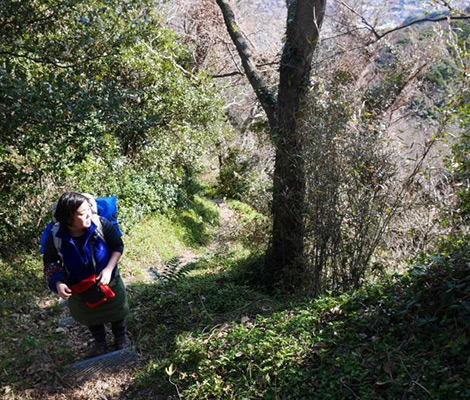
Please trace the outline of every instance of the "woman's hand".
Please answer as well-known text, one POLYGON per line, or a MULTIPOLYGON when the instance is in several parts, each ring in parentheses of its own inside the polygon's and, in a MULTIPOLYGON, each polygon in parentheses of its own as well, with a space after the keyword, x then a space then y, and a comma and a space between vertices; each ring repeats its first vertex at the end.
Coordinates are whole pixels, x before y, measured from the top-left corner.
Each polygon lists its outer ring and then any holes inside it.
POLYGON ((68 286, 64 283, 60 281, 59 281, 56 283, 56 287, 58 295, 63 299, 66 300, 72 296, 72 292, 68 286))
POLYGON ((117 264, 122 254, 117 251, 114 251, 109 259, 108 264, 101 272, 96 279, 100 280, 100 285, 105 285, 109 284, 110 281, 111 283, 111 276, 113 273, 113 271, 117 264))
POLYGON ((112 273, 118 262, 122 254, 119 252, 113 252, 108 262, 107 266, 103 269, 99 275, 98 274, 97 280, 99 280, 99 284, 101 284, 106 285, 110 283, 111 279, 112 273))
POLYGON ((107 285, 110 283, 112 274, 114 267, 115 266, 109 266, 108 264, 108 266, 104 268, 98 276, 97 279, 98 280, 100 285, 107 285))

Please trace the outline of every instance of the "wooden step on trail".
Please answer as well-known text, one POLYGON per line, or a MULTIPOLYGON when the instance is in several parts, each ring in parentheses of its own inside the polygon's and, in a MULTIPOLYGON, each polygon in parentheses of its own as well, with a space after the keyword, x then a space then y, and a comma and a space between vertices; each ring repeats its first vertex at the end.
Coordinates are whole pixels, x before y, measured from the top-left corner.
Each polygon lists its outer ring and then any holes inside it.
POLYGON ((75 376, 80 375, 84 377, 90 377, 100 372, 119 369, 129 363, 138 359, 138 356, 133 347, 123 349, 108 353, 74 363, 65 367, 66 371, 69 376, 75 376))

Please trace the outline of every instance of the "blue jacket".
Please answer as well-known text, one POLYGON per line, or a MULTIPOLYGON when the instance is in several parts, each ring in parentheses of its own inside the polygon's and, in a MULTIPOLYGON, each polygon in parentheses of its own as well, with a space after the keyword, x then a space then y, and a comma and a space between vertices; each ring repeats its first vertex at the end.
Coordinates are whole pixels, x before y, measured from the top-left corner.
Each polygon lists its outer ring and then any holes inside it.
MULTIPOLYGON (((48 285, 52 291, 56 292, 56 283, 60 281, 64 282, 70 287, 89 277, 94 274, 99 275, 102 270, 107 266, 112 252, 109 249, 105 241, 97 234, 97 226, 93 220, 85 235, 81 240, 83 244, 80 249, 77 247, 67 228, 60 227, 56 233, 57 237, 61 239, 60 253, 62 254, 62 260, 58 259, 58 263, 51 263, 50 271, 46 274, 48 281, 48 285), (58 264, 63 261, 62 267, 58 264)), ((111 280, 113 280, 117 272, 117 265, 112 272, 111 280)), ((53 232, 51 231, 48 240, 52 241, 52 236, 53 232)))

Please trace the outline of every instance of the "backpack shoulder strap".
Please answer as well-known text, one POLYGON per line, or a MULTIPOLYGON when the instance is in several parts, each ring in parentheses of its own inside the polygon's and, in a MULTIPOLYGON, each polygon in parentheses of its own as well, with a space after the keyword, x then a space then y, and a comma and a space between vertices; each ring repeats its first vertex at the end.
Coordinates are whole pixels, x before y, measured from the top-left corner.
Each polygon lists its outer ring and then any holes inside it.
POLYGON ((61 253, 61 249, 62 239, 57 236, 57 233, 60 227, 60 225, 59 223, 55 223, 52 227, 51 231, 53 242, 58 254, 62 261, 63 261, 63 254, 61 253))
POLYGON ((106 240, 104 234, 103 226, 99 215, 95 214, 93 215, 92 216, 92 220, 95 224, 97 227, 96 232, 99 237, 106 243, 106 240))

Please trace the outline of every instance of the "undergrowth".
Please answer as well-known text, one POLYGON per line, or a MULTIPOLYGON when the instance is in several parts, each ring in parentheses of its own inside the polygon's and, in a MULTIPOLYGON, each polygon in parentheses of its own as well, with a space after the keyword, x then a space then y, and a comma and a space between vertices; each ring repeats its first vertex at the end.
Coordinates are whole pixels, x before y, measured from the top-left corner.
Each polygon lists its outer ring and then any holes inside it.
MULTIPOLYGON (((470 359, 469 332, 470 315, 469 238, 457 240, 443 247, 439 254, 419 257, 406 274, 384 277, 381 281, 338 296, 328 295, 313 299, 298 295, 286 297, 268 295, 249 284, 250 268, 258 262, 261 253, 243 238, 245 228, 237 231, 234 242, 204 255, 196 262, 186 265, 174 278, 156 282, 136 282, 128 286, 132 312, 128 322, 134 343, 146 366, 136 372, 136 383, 125 393, 128 398, 138 398, 139 392, 152 388, 169 399, 365 399, 470 399, 470 359)), ((56 328, 62 310, 56 298, 42 287, 40 263, 38 257, 22 256, 13 265, 2 262, 0 270, 1 320, 0 381, 21 398, 21 390, 29 386, 54 384, 50 377, 60 376, 61 367, 74 360, 75 354, 64 346, 66 332, 56 328), (31 368, 41 364, 40 371, 31 368)), ((203 249, 218 223, 217 209, 205 200, 196 199, 193 207, 178 215, 149 218, 127 238, 127 264, 122 263, 123 275, 134 275, 146 265, 170 260, 183 251, 203 249), (157 247, 154 254, 148 250, 157 247)), ((243 211, 243 207, 234 205, 235 215, 244 228, 261 217, 243 211)), ((254 234, 249 228, 246 235, 254 234)))
POLYGON ((468 275, 468 239, 444 250, 439 256, 421 257, 407 274, 384 279, 380 282, 340 296, 324 296, 317 299, 271 298, 258 292, 238 281, 235 271, 248 262, 244 259, 237 259, 234 255, 221 259, 211 259, 201 263, 183 279, 167 287, 161 286, 135 288, 134 301, 142 307, 136 312, 135 327, 141 333, 140 342, 149 356, 147 367, 140 374, 140 385, 164 388, 169 397, 191 399, 430 399, 470 399, 470 379, 468 372, 470 365, 469 337, 470 307, 470 279, 468 275))

